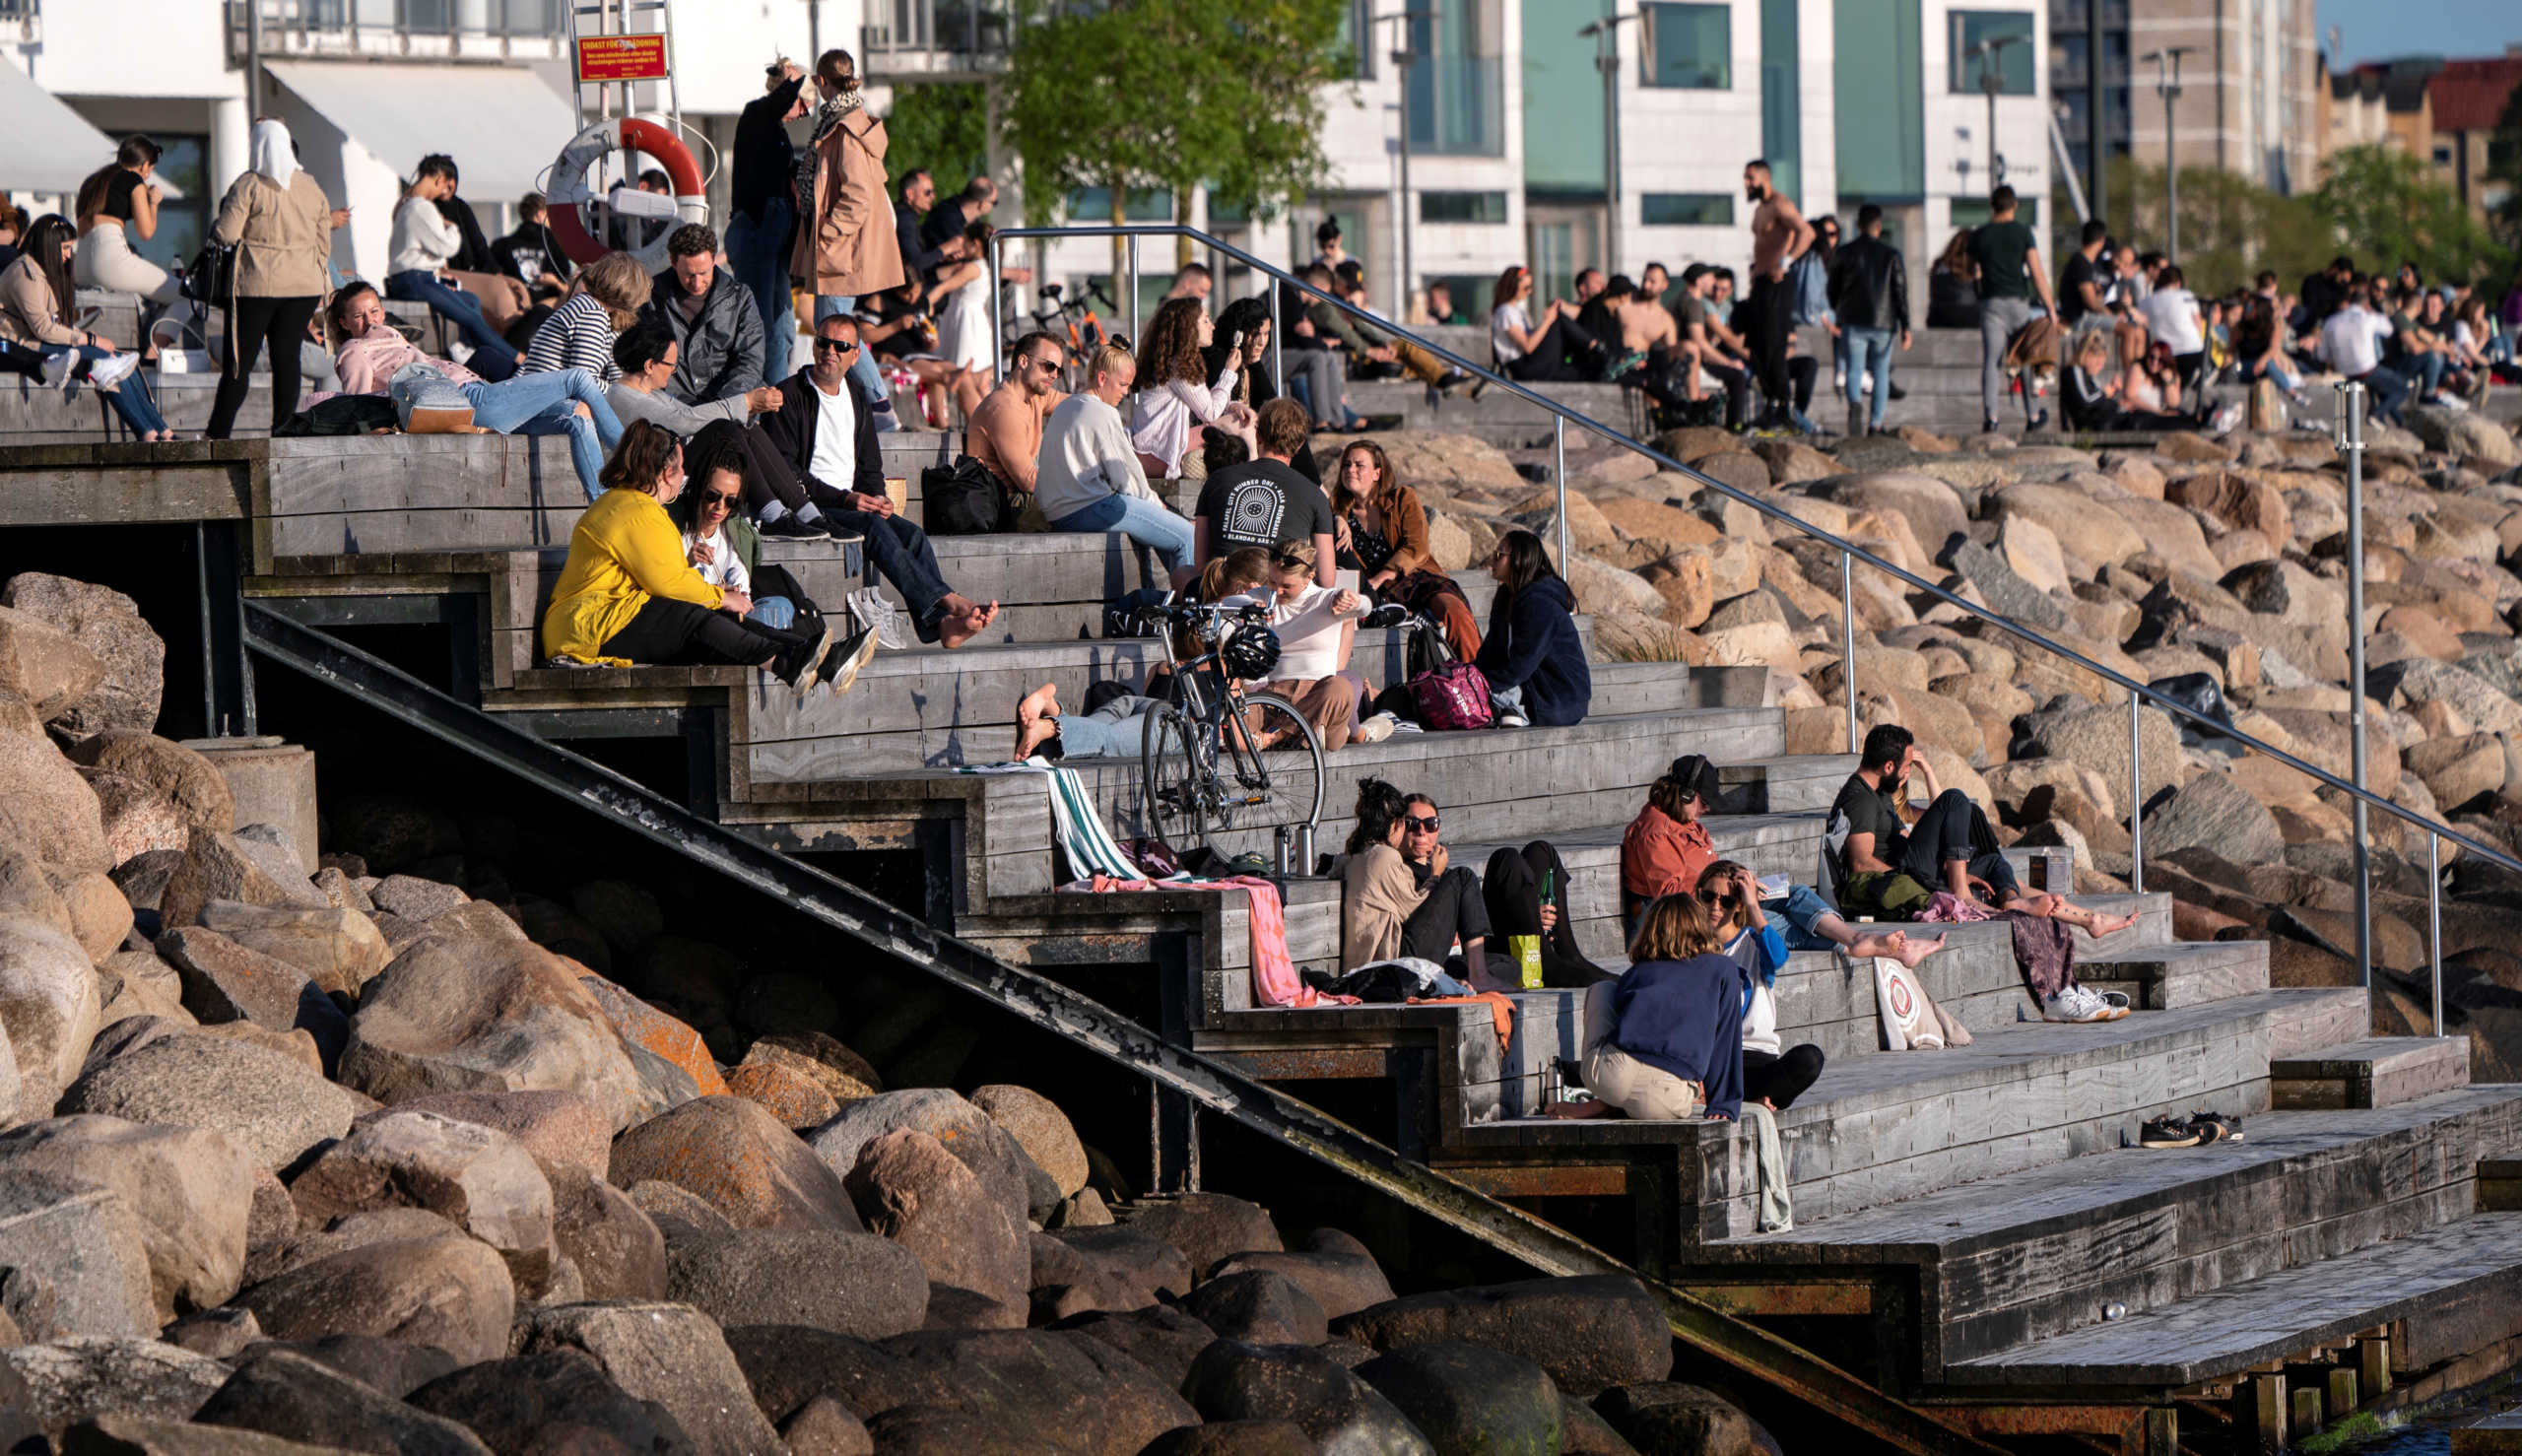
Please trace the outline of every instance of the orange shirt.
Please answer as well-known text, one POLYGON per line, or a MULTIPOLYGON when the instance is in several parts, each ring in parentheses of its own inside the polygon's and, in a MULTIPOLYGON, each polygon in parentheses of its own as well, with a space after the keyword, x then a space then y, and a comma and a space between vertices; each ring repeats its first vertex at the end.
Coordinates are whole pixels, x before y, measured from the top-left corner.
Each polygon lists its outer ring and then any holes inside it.
POLYGON ((1622 850, 1622 885, 1626 895, 1649 899, 1666 894, 1694 893, 1701 873, 1718 858, 1708 831, 1701 823, 1683 824, 1649 804, 1625 831, 1622 850))

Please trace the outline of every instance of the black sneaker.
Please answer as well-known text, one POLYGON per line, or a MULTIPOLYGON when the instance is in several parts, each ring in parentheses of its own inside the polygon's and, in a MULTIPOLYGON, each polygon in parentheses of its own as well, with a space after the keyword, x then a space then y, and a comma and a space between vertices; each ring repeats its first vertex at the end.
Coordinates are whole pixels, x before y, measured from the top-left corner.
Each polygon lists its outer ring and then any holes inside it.
POLYGON ((811 691, 821 679, 822 665, 830 651, 835 629, 828 619, 819 619, 812 636, 798 638, 799 645, 779 655, 773 665, 773 672, 797 691, 801 696, 811 691))
POLYGON ((853 631, 830 648, 820 668, 820 676, 833 695, 845 695, 854 685, 855 679, 876 651, 877 641, 874 629, 857 626, 853 631))
POLYGON ((2032 417, 2026 428, 2027 430, 2037 430, 2046 427, 2050 418, 2049 412, 2045 408, 2032 417))
POLYGON ((2243 1141, 2239 1117, 2228 1117, 2211 1110, 2192 1113, 2187 1123, 2188 1129, 2200 1144, 2243 1141))
POLYGON ((830 539, 830 532, 823 527, 806 521, 791 512, 776 519, 759 523, 757 529, 760 535, 766 539, 809 541, 830 539))
POLYGON ((2146 1122, 2141 1129, 2139 1142, 2142 1147, 2150 1149, 2177 1149, 2197 1146, 2203 1139, 2190 1119, 2164 1115, 2146 1122))
POLYGON ((1473 379, 1472 375, 1466 371, 1456 368, 1448 368, 1434 383, 1434 387, 1443 393, 1450 394, 1452 390, 1473 379))
POLYGON ((1387 629, 1398 628, 1408 621, 1411 615, 1407 606, 1397 602, 1389 602, 1375 606, 1359 621, 1361 627, 1371 629, 1387 629))
POLYGON ((1998 422, 1992 417, 1984 417, 1980 432, 1984 434, 1991 434, 1999 432, 1998 422))
POLYGON ((1888 388, 1888 395, 1891 400, 1896 401, 1905 399, 1907 395, 1905 388, 1894 381, 1888 388))

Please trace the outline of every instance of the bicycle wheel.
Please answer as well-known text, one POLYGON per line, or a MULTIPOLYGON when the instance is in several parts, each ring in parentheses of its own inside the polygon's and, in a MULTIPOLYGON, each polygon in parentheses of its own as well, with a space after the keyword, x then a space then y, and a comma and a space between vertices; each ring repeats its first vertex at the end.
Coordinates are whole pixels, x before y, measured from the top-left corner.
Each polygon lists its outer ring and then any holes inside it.
POLYGON ((1141 831, 1162 842, 1178 858, 1205 844, 1214 820, 1212 809, 1216 783, 1213 753, 1206 746, 1213 741, 1201 726, 1177 707, 1166 706, 1147 715, 1143 734, 1141 797, 1141 831))
POLYGON ((1267 695, 1256 695, 1239 699, 1243 718, 1259 737, 1279 739, 1273 748, 1254 754, 1245 734, 1229 733, 1218 763, 1220 797, 1214 833, 1224 830, 1260 831, 1317 822, 1323 793, 1323 752, 1314 729, 1287 699, 1267 695))

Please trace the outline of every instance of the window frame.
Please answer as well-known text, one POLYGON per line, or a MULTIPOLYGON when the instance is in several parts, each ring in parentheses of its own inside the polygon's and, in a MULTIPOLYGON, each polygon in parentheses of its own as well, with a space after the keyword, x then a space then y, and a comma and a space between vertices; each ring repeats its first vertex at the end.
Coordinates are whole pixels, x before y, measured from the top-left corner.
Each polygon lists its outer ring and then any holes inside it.
POLYGON ((1640 90, 1729 92, 1736 90, 1733 48, 1733 6, 1720 0, 1643 0, 1639 7, 1640 21, 1637 84, 1640 90), (1723 53, 1716 69, 1718 78, 1714 84, 1668 82, 1658 78, 1656 33, 1662 13, 1685 11, 1712 12, 1723 20, 1723 53))
POLYGON ((1736 218, 1735 195, 1729 192, 1690 193, 1667 192, 1644 192, 1639 194, 1639 227, 1734 227, 1736 218), (1701 204, 1714 203, 1722 205, 1723 216, 1714 220, 1660 220, 1650 215, 1653 203, 1660 201, 1686 200, 1701 204))
MULTIPOLYGON (((2022 49, 2024 83, 2021 90, 2002 84, 1997 94, 2000 98, 2025 98, 2038 96, 2039 68, 2043 58, 2036 54, 2039 33, 2037 14, 2030 9, 1955 9, 1947 11, 1948 74, 1948 94, 1976 97, 1984 95, 1975 73, 1964 75, 1975 62, 1971 46, 1964 45, 1966 23, 1975 20, 2015 19, 2024 23, 2024 34, 2022 49)), ((2013 64, 2014 52, 2000 51, 2000 77, 2004 77, 2004 67, 2013 64)))
POLYGON ((1501 189, 1417 189, 1417 221, 1423 226, 1505 226, 1511 222, 1508 193, 1501 189), (1491 210, 1489 204, 1493 203, 1493 216, 1439 217, 1430 215, 1429 206, 1432 199, 1477 199, 1470 211, 1483 214, 1491 210))

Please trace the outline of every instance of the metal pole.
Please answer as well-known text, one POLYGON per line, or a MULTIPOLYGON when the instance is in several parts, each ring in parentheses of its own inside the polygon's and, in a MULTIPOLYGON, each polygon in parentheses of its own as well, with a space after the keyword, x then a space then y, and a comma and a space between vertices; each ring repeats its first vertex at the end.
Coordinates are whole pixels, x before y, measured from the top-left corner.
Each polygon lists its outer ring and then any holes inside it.
POLYGON ((2441 941, 2439 833, 2429 830, 2429 959, 2431 970, 2431 1013, 2433 1035, 2444 1036, 2442 999, 2443 982, 2441 941))
POLYGON ((2177 173, 2173 125, 2174 103, 2178 88, 2172 87, 2162 91, 2165 115, 2165 160, 2167 202, 2167 255, 2176 260, 2180 258, 2177 173))
POLYGON ((1860 744, 1859 717, 1854 680, 1854 644, 1855 630, 1852 586, 1852 558, 1842 551, 1842 688, 1846 708, 1848 753, 1858 753, 1860 744))
MULTIPOLYGON (((989 243, 990 316, 994 329, 1001 327, 1002 288, 1001 278, 1003 254, 1003 244, 993 235, 989 243)), ((1006 339, 999 339, 997 348, 993 351, 992 369, 993 387, 1002 380, 1005 361, 1006 339)))
POLYGON ((2103 0, 2086 0, 2088 60, 2087 70, 2089 173, 2088 189, 2092 216, 2108 218, 2109 209, 2105 192, 2108 145, 2105 105, 2103 0))
POLYGON ((1133 347, 1138 348, 1141 342, 1139 272, 1139 237, 1135 232, 1127 237, 1127 306, 1133 347))
MULTIPOLYGON (((2365 711, 2364 554, 2361 507, 2364 385, 2349 379, 2337 385, 2336 443, 2347 464, 2348 556, 2351 747, 2351 780, 2359 792, 2367 789, 2367 753, 2365 711)), ((2370 987, 2371 966, 2368 805, 2360 795, 2351 797, 2356 873, 2356 945, 2359 985, 2370 987)))
POLYGON ((1619 33, 1616 23, 1606 24, 1602 33, 1603 51, 1599 64, 1603 75, 1606 139, 1606 229, 1602 249, 1606 275, 1618 271, 1618 240, 1622 219, 1619 103, 1619 33))
POLYGON ((1282 286, 1275 280, 1263 273, 1262 280, 1269 298, 1272 329, 1270 354, 1274 390, 1278 397, 1285 397, 1287 392, 1284 374, 1283 336, 1281 325, 1281 298, 1282 286))
POLYGON ((1564 437, 1565 417, 1555 417, 1555 449, 1558 497, 1558 528, 1560 552, 1560 567, 1562 573, 1571 579, 1573 574, 1570 556, 1564 437))
POLYGON ((1409 107, 1411 71, 1416 59, 1415 50, 1407 48, 1394 54, 1400 69, 1401 102, 1398 108, 1398 130, 1400 171, 1399 232, 1401 254, 1401 274, 1396 291, 1397 296, 1388 306, 1396 307, 1395 317, 1407 320, 1417 289, 1413 248, 1415 214, 1411 180, 1411 133, 1409 107))
POLYGON ((2132 844, 2131 888, 2133 893, 2144 893, 2142 814, 2144 803, 2142 769, 2142 697, 2131 692, 2130 829, 2132 844))
POLYGON ((260 14, 263 0, 245 0, 246 23, 245 33, 247 52, 246 60, 245 91, 249 126, 262 113, 262 73, 260 14))

